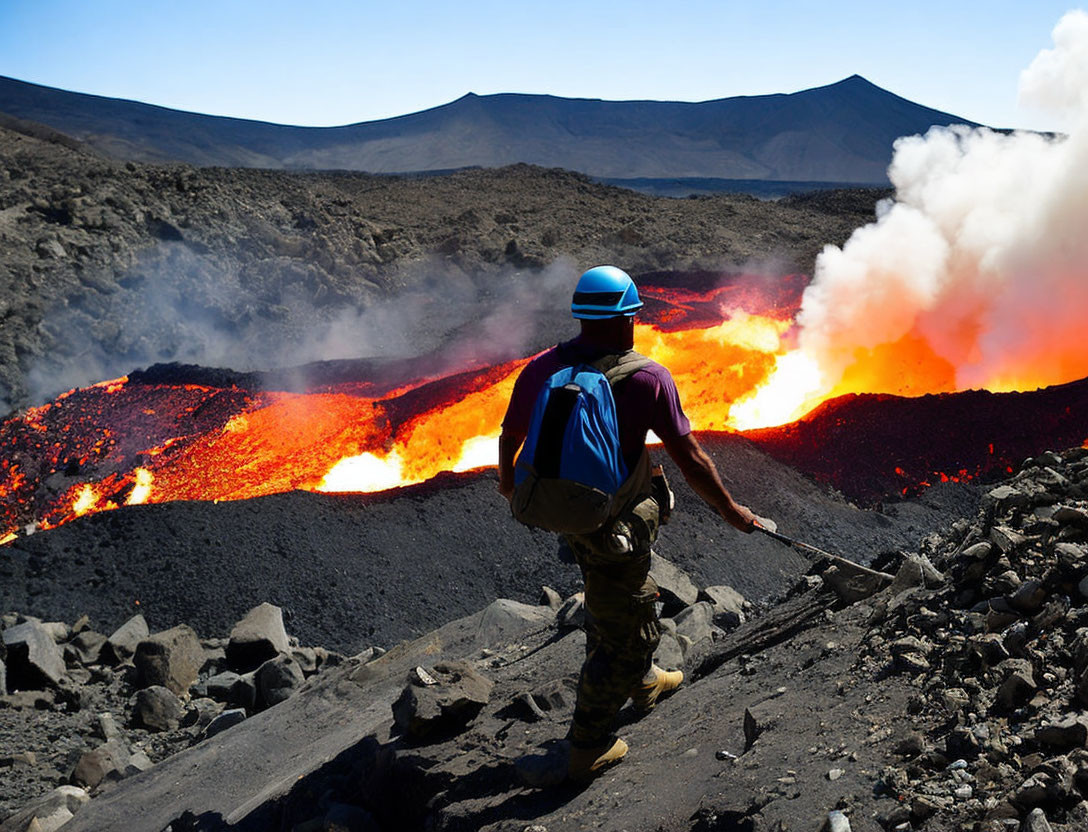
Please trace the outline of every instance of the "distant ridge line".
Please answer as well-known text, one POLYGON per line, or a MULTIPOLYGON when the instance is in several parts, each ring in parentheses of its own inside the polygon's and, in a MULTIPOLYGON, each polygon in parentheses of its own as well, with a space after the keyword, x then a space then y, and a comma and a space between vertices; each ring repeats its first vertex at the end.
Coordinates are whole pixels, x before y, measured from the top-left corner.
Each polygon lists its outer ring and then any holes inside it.
POLYGON ((471 92, 447 104, 400 116, 333 127, 308 127, 187 112, 146 103, 61 90, 0 76, 0 113, 48 126, 115 158, 146 162, 185 162, 193 165, 308 170, 342 170, 388 173, 446 171, 468 167, 499 167, 520 162, 581 172, 603 181, 686 180, 798 183, 825 183, 830 186, 884 185, 895 138, 927 131, 931 126, 973 122, 911 102, 854 75, 834 83, 790 93, 720 98, 702 102, 636 100, 620 101, 518 93, 479 95, 471 92))

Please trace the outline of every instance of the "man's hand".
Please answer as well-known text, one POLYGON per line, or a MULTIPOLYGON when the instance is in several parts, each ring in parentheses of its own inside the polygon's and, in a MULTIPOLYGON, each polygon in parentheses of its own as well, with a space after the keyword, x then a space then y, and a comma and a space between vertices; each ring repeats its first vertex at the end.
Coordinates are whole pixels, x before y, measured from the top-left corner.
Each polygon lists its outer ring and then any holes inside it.
POLYGON ((734 503, 734 512, 721 511, 722 515, 729 523, 742 532, 751 534, 760 523, 760 520, 748 507, 734 503))
POLYGON ((777 524, 773 519, 757 516, 756 515, 755 522, 756 527, 762 528, 770 532, 777 532, 777 524))

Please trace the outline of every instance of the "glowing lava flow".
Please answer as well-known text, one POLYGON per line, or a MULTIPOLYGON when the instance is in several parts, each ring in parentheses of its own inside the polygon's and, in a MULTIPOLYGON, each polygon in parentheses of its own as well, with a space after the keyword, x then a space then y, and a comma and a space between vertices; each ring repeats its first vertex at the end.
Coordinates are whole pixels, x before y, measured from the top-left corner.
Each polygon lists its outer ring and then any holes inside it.
MULTIPOLYGON (((116 507, 179 500, 239 500, 292 490, 367 492, 422 482, 442 473, 495 465, 500 424, 515 380, 528 358, 450 376, 417 379, 383 390, 362 379, 308 393, 264 392, 164 380, 115 380, 65 394, 53 402, 0 425, 0 544, 37 528, 50 528, 80 516, 116 507)), ((905 336, 895 343, 856 353, 839 380, 829 386, 812 360, 797 348, 796 314, 803 282, 786 278, 787 290, 761 294, 762 279, 703 292, 646 287, 647 305, 634 332, 636 349, 670 368, 694 430, 735 430, 775 425, 796 419, 823 401, 846 392, 885 392, 913 395, 954 390, 954 371, 919 338, 905 336)))

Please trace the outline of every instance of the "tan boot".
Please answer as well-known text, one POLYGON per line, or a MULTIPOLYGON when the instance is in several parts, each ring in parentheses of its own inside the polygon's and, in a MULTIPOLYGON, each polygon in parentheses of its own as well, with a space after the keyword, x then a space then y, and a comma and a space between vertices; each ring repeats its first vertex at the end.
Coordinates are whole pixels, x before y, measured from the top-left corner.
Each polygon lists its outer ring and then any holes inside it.
POLYGON ((621 761, 628 751, 628 746, 622 739, 616 738, 608 740, 601 745, 588 748, 571 747, 568 765, 568 777, 572 780, 579 782, 587 782, 591 780, 603 771, 621 761))
POLYGON ((660 698, 669 694, 679 687, 683 680, 684 676, 682 671, 665 671, 653 664, 650 672, 631 694, 632 703, 635 711, 641 714, 646 714, 653 710, 660 698))

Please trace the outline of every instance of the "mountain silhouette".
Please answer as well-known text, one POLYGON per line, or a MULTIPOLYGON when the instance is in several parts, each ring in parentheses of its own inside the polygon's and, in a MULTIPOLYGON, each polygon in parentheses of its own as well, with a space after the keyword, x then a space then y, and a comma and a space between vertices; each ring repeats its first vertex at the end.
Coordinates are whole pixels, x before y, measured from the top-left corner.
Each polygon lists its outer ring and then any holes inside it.
POLYGON ((930 126, 972 122, 908 101, 854 75, 836 83, 789 94, 732 97, 697 103, 650 101, 608 101, 522 94, 466 95, 448 104, 408 115, 336 127, 303 127, 191 113, 142 103, 70 92, 0 77, 0 113, 50 126, 110 156, 138 161, 179 161, 196 165, 314 170, 338 169, 384 173, 438 171, 469 167, 496 167, 518 162, 570 169, 603 179, 733 179, 884 185, 895 138, 925 132, 930 126))

